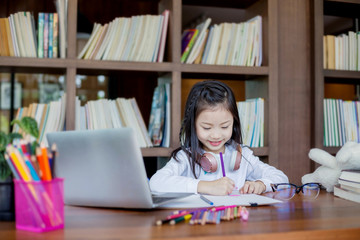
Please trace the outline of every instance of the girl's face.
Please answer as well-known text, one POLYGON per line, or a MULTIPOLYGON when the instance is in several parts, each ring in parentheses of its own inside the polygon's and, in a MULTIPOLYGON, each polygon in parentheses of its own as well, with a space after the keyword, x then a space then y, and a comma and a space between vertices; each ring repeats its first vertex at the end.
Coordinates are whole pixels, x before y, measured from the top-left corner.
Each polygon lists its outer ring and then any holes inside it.
POLYGON ((206 151, 211 152, 218 154, 220 152, 224 153, 225 149, 224 144, 230 139, 232 135, 233 125, 233 117, 230 111, 226 109, 221 105, 214 108, 205 109, 199 114, 195 122, 196 132, 197 136, 199 140, 203 145, 203 149, 206 151))

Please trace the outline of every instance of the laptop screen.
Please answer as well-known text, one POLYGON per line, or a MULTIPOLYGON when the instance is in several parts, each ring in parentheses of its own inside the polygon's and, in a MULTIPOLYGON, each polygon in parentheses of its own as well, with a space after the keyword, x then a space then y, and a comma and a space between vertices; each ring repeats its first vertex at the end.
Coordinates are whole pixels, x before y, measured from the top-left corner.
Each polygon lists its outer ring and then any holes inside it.
POLYGON ((50 147, 54 142, 57 146, 58 152, 54 165, 56 177, 64 178, 64 198, 66 204, 86 206, 105 207, 134 208, 152 208, 153 204, 151 198, 151 194, 140 148, 136 140, 134 131, 130 128, 122 128, 118 129, 89 130, 81 131, 69 131, 48 133, 47 137, 50 147))

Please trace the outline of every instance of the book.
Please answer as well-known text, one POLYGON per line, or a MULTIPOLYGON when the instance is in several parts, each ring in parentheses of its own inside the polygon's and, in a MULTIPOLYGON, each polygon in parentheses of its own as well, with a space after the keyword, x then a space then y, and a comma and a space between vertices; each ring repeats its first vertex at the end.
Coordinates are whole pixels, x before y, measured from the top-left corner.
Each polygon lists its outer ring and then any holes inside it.
POLYGON ((225 65, 231 65, 231 63, 234 57, 233 56, 235 53, 237 48, 236 45, 237 45, 239 40, 239 36, 238 33, 240 32, 240 28, 238 27, 242 24, 241 23, 237 24, 233 23, 231 25, 231 32, 230 43, 227 50, 226 57, 225 65))
POLYGON ((127 38, 125 48, 121 57, 120 60, 125 61, 129 60, 129 56, 135 42, 135 37, 138 25, 141 19, 141 16, 132 16, 131 19, 130 27, 127 38))
POLYGON ((56 7, 58 15, 58 19, 59 29, 58 33, 59 35, 59 55, 61 58, 65 58, 66 56, 67 35, 67 0, 56 0, 56 7))
POLYGON ((206 41, 202 56, 201 57, 201 62, 202 64, 206 64, 207 63, 207 59, 209 54, 210 47, 211 47, 214 35, 214 26, 211 26, 209 32, 208 31, 208 36, 206 41))
POLYGON ((206 63, 209 64, 215 64, 216 62, 216 61, 220 47, 221 38, 223 34, 224 24, 218 24, 220 25, 215 25, 213 40, 211 42, 211 46, 209 51, 209 55, 206 63))
POLYGON ((8 21, 10 26, 11 38, 13 44, 14 52, 14 56, 18 57, 19 56, 20 56, 17 40, 15 27, 14 24, 15 24, 14 21, 14 15, 12 14, 10 14, 9 18, 8 16, 8 21))
POLYGON ((58 15, 57 13, 53 13, 53 44, 52 42, 53 46, 53 58, 57 58, 58 56, 58 15))
POLYGON ((191 40, 194 36, 197 31, 197 29, 185 29, 182 35, 181 46, 181 53, 182 55, 185 51, 191 40))
POLYGON ((96 60, 104 59, 103 58, 104 54, 108 46, 111 39, 110 38, 112 35, 113 30, 114 32, 115 20, 113 20, 113 21, 109 23, 108 28, 104 37, 102 44, 101 44, 99 49, 97 53, 94 58, 96 60))
POLYGON ((21 28, 21 14, 20 12, 13 14, 14 28, 16 32, 16 37, 18 45, 19 51, 19 57, 27 57, 27 55, 25 51, 24 40, 24 39, 21 28))
MULTIPOLYGON (((110 60, 111 56, 111 51, 114 51, 114 48, 113 43, 119 27, 119 23, 121 18, 115 18, 110 24, 109 29, 110 27, 109 32, 106 37, 106 44, 104 48, 105 49, 101 49, 98 51, 103 51, 101 58, 103 60, 110 60)), ((98 57, 100 57, 99 55, 98 57)))
POLYGON ((340 179, 354 182, 360 183, 360 170, 343 170, 341 173, 340 177, 339 177, 340 179))
POLYGON ((152 15, 145 15, 144 18, 143 26, 142 31, 143 31, 142 35, 140 35, 141 40, 138 43, 137 48, 134 53, 133 58, 134 61, 143 61, 143 54, 145 53, 145 49, 154 49, 152 48, 151 47, 151 39, 153 34, 154 36, 154 32, 153 28, 155 24, 154 25, 154 20, 155 20, 152 15))
POLYGON ((184 63, 186 60, 191 50, 191 48, 192 48, 196 38, 199 32, 199 30, 197 29, 193 29, 194 32, 191 37, 190 40, 186 46, 182 54, 181 58, 181 62, 184 63))
POLYGON ((341 188, 347 189, 352 191, 356 191, 360 193, 360 182, 355 182, 347 180, 346 180, 339 178, 338 181, 339 185, 340 183, 341 188))
POLYGON ((327 42, 327 55, 328 59, 327 63, 328 69, 335 69, 335 36, 333 35, 328 35, 326 36, 327 42))
POLYGON ((5 24, 6 18, 0 18, 0 52, 0 56, 10 56, 9 45, 8 45, 6 29, 6 22, 5 24))
POLYGON ((53 13, 49 13, 49 17, 48 30, 48 58, 53 58, 53 31, 54 17, 53 13))
POLYGON ((208 29, 206 32, 206 33, 203 43, 202 42, 200 50, 199 52, 195 60, 194 59, 194 64, 200 64, 204 55, 205 47, 207 40, 208 42, 209 35, 208 37, 209 31, 208 29))
POLYGON ((131 98, 130 100, 129 98, 132 107, 134 111, 135 115, 141 129, 141 133, 142 133, 144 140, 145 138, 146 146, 148 147, 152 147, 152 143, 150 138, 148 134, 148 131, 141 113, 135 98, 131 98))
POLYGON ((261 66, 262 60, 262 18, 261 16, 257 16, 247 21, 253 23, 254 27, 253 44, 252 50, 251 52, 250 63, 247 65, 254 66, 261 66))
MULTIPOLYGON (((199 31, 198 35, 195 40, 194 44, 189 51, 188 55, 186 55, 184 61, 180 61, 183 63, 185 62, 188 63, 192 63, 195 59, 197 55, 195 54, 199 52, 199 48, 201 48, 201 45, 204 40, 206 33, 206 31, 210 25, 211 21, 211 18, 207 18, 204 22, 201 23, 196 27, 199 31)), ((180 59, 183 60, 183 58, 180 59)))
POLYGON ((204 48, 207 40, 208 30, 207 28, 204 34, 198 37, 202 39, 199 39, 200 44, 199 44, 195 50, 195 47, 188 57, 186 61, 186 63, 191 64, 191 63, 195 63, 195 59, 196 61, 199 57, 200 58, 197 62, 199 63, 201 59, 204 48))
POLYGON ((9 56, 15 56, 15 53, 13 44, 12 39, 10 26, 9 19, 7 18, 5 18, 5 24, 7 40, 9 49, 9 56))
POLYGON ((32 14, 29 12, 23 12, 22 19, 22 31, 24 35, 23 35, 26 48, 25 50, 27 53, 27 57, 37 57, 37 54, 35 40, 34 36, 35 34, 34 32, 35 30, 32 23, 32 14))
POLYGON ((40 58, 44 58, 44 26, 45 16, 43 12, 39 12, 38 17, 38 57, 40 58))
POLYGON ((151 44, 146 53, 145 57, 145 61, 153 62, 157 62, 159 52, 160 44, 160 40, 163 28, 164 20, 164 16, 162 15, 160 15, 156 17, 156 20, 154 26, 154 30, 153 28, 154 34, 152 35, 152 39, 151 44))
POLYGON ((39 126, 39 136, 38 141, 41 142, 44 135, 45 128, 47 120, 49 114, 50 104, 45 104, 43 111, 43 113, 41 117, 41 120, 39 126))
MULTIPOLYGON (((164 55, 166 42, 168 28, 169 14, 170 14, 169 10, 164 10, 163 14, 162 12, 163 20, 161 32, 161 38, 159 43, 158 44, 159 46, 158 57, 157 61, 159 62, 163 62, 164 55)), ((156 59, 156 55, 154 60, 153 58, 154 63, 156 59)))
POLYGON ((166 85, 162 84, 157 86, 154 90, 150 114, 149 124, 148 131, 151 139, 154 146, 161 146, 162 140, 163 140, 164 126, 164 121, 166 108, 165 103, 165 86, 166 85))
POLYGON ((338 185, 335 185, 334 188, 334 195, 341 198, 352 201, 360 203, 360 193, 352 191, 342 188, 338 185))
POLYGON ((116 33, 121 35, 118 38, 117 42, 113 42, 115 43, 115 47, 114 52, 112 56, 112 60, 120 60, 126 46, 127 36, 127 32, 128 34, 131 24, 131 19, 129 18, 122 18, 119 23, 118 28, 119 28, 116 33))
POLYGON ((98 34, 100 27, 101 29, 101 24, 95 23, 93 27, 93 29, 91 35, 89 39, 82 50, 77 57, 79 59, 85 58, 86 55, 89 50, 90 47, 94 41, 94 40, 97 36, 97 32, 98 34))
POLYGON ((43 42, 44 50, 43 48, 44 54, 44 58, 48 58, 49 56, 49 24, 49 13, 44 13, 44 25, 43 38, 43 42))
POLYGON ((139 17, 135 30, 134 38, 134 42, 132 45, 127 61, 134 61, 137 53, 140 47, 142 40, 144 36, 146 20, 147 19, 145 15, 139 17))
POLYGON ((106 25, 102 26, 98 37, 92 50, 91 48, 88 53, 90 54, 86 54, 85 57, 87 59, 95 59, 95 57, 97 54, 106 34, 108 30, 108 24, 104 24, 106 25))
POLYGON ((226 53, 231 40, 231 23, 222 23, 223 33, 222 31, 221 38, 219 44, 218 54, 217 55, 215 64, 222 65, 224 65, 226 58, 226 53))

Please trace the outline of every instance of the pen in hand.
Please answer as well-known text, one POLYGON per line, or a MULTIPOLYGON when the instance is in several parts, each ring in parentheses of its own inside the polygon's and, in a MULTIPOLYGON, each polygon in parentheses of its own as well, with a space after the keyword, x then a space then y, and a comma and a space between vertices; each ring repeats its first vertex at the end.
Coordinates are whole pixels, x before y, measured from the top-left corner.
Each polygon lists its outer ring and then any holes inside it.
POLYGON ((200 195, 200 198, 207 203, 211 205, 214 205, 214 203, 204 196, 202 195, 200 195))
POLYGON ((225 171, 224 163, 223 158, 222 152, 220 152, 220 157, 222 172, 224 178, 226 176, 225 171))

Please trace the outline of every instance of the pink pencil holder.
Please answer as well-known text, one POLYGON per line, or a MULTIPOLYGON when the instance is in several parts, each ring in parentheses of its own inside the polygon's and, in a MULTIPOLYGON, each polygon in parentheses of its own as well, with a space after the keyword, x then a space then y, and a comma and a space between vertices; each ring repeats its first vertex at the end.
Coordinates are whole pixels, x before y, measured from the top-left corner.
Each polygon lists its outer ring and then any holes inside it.
POLYGON ((63 179, 57 178, 50 181, 32 181, 26 182, 22 180, 14 180, 15 185, 15 210, 16 228, 18 229, 36 232, 44 232, 64 228, 64 200, 63 179))

